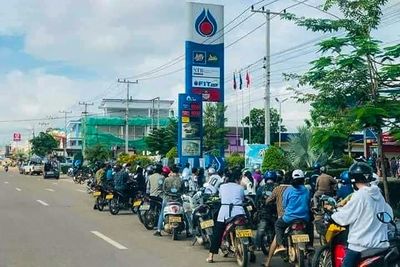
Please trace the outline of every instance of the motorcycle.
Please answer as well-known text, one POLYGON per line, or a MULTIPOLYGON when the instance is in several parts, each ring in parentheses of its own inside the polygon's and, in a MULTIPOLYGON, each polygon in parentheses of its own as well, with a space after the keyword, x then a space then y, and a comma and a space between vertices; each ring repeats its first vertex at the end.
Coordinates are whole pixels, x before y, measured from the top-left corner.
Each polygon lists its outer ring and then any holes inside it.
POLYGON ((268 255, 270 245, 274 239, 275 233, 275 222, 277 218, 276 204, 266 204, 266 199, 273 193, 269 191, 265 191, 262 196, 259 200, 257 204, 257 220, 258 220, 256 240, 256 244, 262 251, 264 255, 268 255))
POLYGON ((179 233, 183 232, 186 228, 185 216, 184 213, 185 213, 180 196, 173 194, 168 194, 168 196, 172 198, 166 205, 163 211, 164 223, 164 231, 172 235, 172 240, 177 240, 179 233))
POLYGON ((214 221, 216 220, 220 206, 220 201, 219 197, 212 197, 205 200, 205 203, 200 205, 194 209, 192 214, 193 220, 193 229, 196 234, 192 244, 193 246, 197 243, 204 246, 207 249, 209 249, 211 243, 211 239, 213 232, 214 221))
MULTIPOLYGON (((341 267, 346 254, 348 232, 348 228, 338 225, 330 220, 331 211, 326 210, 326 214, 330 214, 324 218, 329 222, 325 235, 327 244, 317 249, 313 259, 312 266, 315 267, 341 267)), ((389 214, 383 212, 377 214, 378 219, 383 223, 393 224, 395 228, 394 237, 388 239, 391 245, 389 248, 375 249, 369 249, 361 253, 361 258, 357 266, 362 267, 394 266, 398 266, 399 260, 399 249, 398 251, 399 238, 396 225, 389 214)), ((333 199, 332 201, 332 206, 335 204, 333 199)))
POLYGON ((221 249, 224 255, 224 256, 233 255, 236 257, 237 262, 240 267, 247 267, 249 261, 254 263, 256 259, 254 252, 251 250, 252 244, 253 231, 250 226, 250 223, 246 215, 242 214, 233 217, 227 220, 225 230, 223 234, 221 245, 221 249))
POLYGON ((136 189, 137 188, 135 183, 128 183, 128 188, 126 192, 121 192, 117 190, 114 189, 106 195, 106 200, 108 200, 109 209, 111 214, 113 215, 117 215, 121 209, 131 209, 134 214, 136 214, 140 205, 139 201, 142 197, 136 189))
POLYGON ((96 199, 95 205, 99 211, 103 211, 105 206, 109 205, 108 204, 108 200, 106 198, 106 197, 111 190, 111 188, 110 186, 106 186, 96 185, 94 188, 93 195, 96 199))
POLYGON ((138 217, 140 221, 145 227, 148 230, 152 230, 157 226, 159 215, 161 211, 162 205, 162 198, 157 196, 147 196, 145 197, 144 197, 140 204, 138 213, 138 217))

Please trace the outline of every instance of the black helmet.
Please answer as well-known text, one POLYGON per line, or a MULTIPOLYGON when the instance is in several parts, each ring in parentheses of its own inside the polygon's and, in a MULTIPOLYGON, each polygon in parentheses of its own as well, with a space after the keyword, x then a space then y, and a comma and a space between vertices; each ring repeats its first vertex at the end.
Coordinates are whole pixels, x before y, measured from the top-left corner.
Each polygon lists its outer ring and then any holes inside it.
POLYGON ((363 162, 355 162, 349 169, 349 176, 351 183, 369 183, 372 179, 373 171, 371 167, 367 164, 363 162))

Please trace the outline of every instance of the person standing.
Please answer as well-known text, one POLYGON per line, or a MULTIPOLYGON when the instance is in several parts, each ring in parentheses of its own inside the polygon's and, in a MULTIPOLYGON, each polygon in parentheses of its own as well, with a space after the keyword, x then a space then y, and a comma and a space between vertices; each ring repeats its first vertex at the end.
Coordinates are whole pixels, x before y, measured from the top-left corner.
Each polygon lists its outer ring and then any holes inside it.
POLYGON ((238 169, 234 169, 232 172, 224 173, 227 178, 227 182, 221 185, 219 191, 219 195, 221 199, 221 207, 219 211, 216 224, 215 224, 208 258, 205 260, 209 263, 214 263, 214 254, 218 254, 226 224, 225 222, 230 218, 234 217, 241 214, 245 214, 243 207, 244 196, 245 196, 243 187, 239 184, 241 177, 241 171, 238 169))
POLYGON ((165 179, 163 175, 162 174, 161 175, 163 166, 159 164, 155 166, 155 172, 151 175, 149 177, 149 190, 150 196, 158 196, 160 195, 162 191, 162 187, 165 179))

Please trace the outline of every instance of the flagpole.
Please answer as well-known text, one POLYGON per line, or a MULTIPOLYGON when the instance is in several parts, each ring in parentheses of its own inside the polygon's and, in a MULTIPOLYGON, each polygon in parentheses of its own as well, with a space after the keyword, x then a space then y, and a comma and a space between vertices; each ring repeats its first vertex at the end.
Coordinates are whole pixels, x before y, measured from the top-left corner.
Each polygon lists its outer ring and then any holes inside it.
POLYGON ((244 123, 243 125, 244 111, 244 89, 242 89, 241 92, 241 117, 242 133, 242 137, 244 141, 245 136, 244 123))
POLYGON ((236 102, 235 100, 236 104, 236 152, 240 152, 238 151, 239 149, 239 141, 238 143, 239 137, 239 123, 238 119, 239 116, 238 101, 239 103, 238 98, 238 90, 235 90, 236 98, 236 102))
POLYGON ((249 84, 248 91, 249 96, 248 94, 249 106, 249 139, 248 141, 250 145, 251 143, 251 94, 250 90, 251 86, 249 84))

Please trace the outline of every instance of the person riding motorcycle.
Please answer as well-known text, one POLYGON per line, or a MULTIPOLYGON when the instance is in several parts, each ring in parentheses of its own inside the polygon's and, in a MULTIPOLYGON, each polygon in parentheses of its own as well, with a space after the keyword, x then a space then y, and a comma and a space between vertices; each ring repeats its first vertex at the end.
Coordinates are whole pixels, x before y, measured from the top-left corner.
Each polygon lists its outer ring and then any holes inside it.
POLYGON ((349 172, 347 171, 343 171, 340 175, 340 183, 341 185, 337 191, 336 195, 339 200, 343 200, 344 199, 348 196, 353 193, 353 189, 349 175, 349 172))
POLYGON ((275 187, 276 187, 277 177, 277 173, 274 171, 266 171, 263 177, 263 180, 261 181, 260 182, 256 192, 256 202, 257 204, 260 197, 261 197, 264 192, 272 192, 275 187))
POLYGON ((149 176, 149 190, 150 196, 159 196, 162 191, 162 187, 164 182, 165 177, 161 174, 162 172, 162 165, 158 164, 155 168, 155 173, 149 176))
POLYGON ((127 183, 129 179, 129 176, 127 172, 118 164, 119 165, 116 165, 114 169, 116 173, 114 177, 114 189, 122 193, 126 193, 127 189, 127 183))
MULTIPOLYGON (((157 227, 157 231, 154 234, 154 236, 161 236, 161 232, 163 225, 164 220, 164 216, 163 212, 165 207, 170 199, 172 198, 168 195, 170 194, 177 195, 184 193, 183 192, 182 182, 179 173, 179 167, 175 165, 171 168, 171 174, 166 178, 165 178, 163 186, 163 193, 164 193, 161 211, 160 214, 157 227)), ((185 217, 186 223, 186 233, 187 237, 191 237, 190 228, 190 224, 189 226, 190 221, 185 217)))
POLYGON ((162 174, 165 178, 168 177, 171 172, 170 168, 168 166, 164 166, 162 169, 162 174))
POLYGON ((314 194, 316 186, 317 178, 320 176, 321 172, 321 164, 319 163, 315 163, 313 166, 313 173, 310 178, 309 183, 311 187, 311 191, 313 195, 314 194))
POLYGON ((338 209, 338 211, 332 214, 331 218, 336 223, 343 226, 349 225, 348 246, 342 267, 355 267, 360 259, 362 252, 368 249, 377 248, 384 248, 389 247, 388 238, 388 225, 380 222, 377 217, 377 213, 382 212, 388 212, 393 218, 393 209, 386 203, 378 186, 369 184, 372 178, 372 168, 367 164, 363 162, 356 162, 349 168, 349 176, 352 184, 355 191, 350 200, 346 205, 338 209))
POLYGON ((106 165, 104 164, 102 164, 95 174, 96 181, 96 185, 103 185, 105 184, 106 172, 106 165))
POLYGON ((209 180, 203 185, 205 189, 204 192, 204 193, 209 195, 213 195, 217 194, 218 191, 220 186, 223 182, 223 178, 218 174, 214 168, 209 168, 208 170, 209 180))
POLYGON ((241 214, 246 214, 242 206, 245 196, 243 187, 239 184, 241 177, 241 172, 239 169, 235 169, 231 172, 226 172, 225 175, 228 181, 220 186, 219 194, 221 199, 221 207, 218 214, 217 221, 215 225, 208 257, 206 260, 209 264, 210 263, 214 262, 214 254, 218 254, 219 249, 226 226, 225 223, 228 219, 241 214))
POLYGON ((241 183, 240 183, 243 187, 245 191, 245 195, 251 195, 255 196, 256 194, 256 185, 254 180, 250 171, 246 170, 248 171, 244 171, 242 176, 241 183))
POLYGON ((321 173, 318 177, 316 183, 314 198, 314 207, 317 207, 320 196, 325 195, 330 196, 334 196, 335 194, 335 187, 337 183, 337 181, 331 176, 327 174, 326 173, 326 168, 324 167, 320 167, 321 173))
MULTIPOLYGON (((308 189, 304 186, 304 182, 305 178, 302 170, 297 169, 293 171, 292 175, 292 179, 291 186, 286 189, 283 196, 283 205, 284 213, 282 217, 278 218, 275 224, 276 239, 277 243, 277 247, 275 253, 287 250, 284 248, 284 232, 286 228, 290 226, 291 222, 295 220, 302 220, 308 223, 308 228, 312 228, 311 227, 310 220, 310 197, 308 189)), ((310 239, 311 241, 313 238, 313 232, 309 229, 310 239)))

